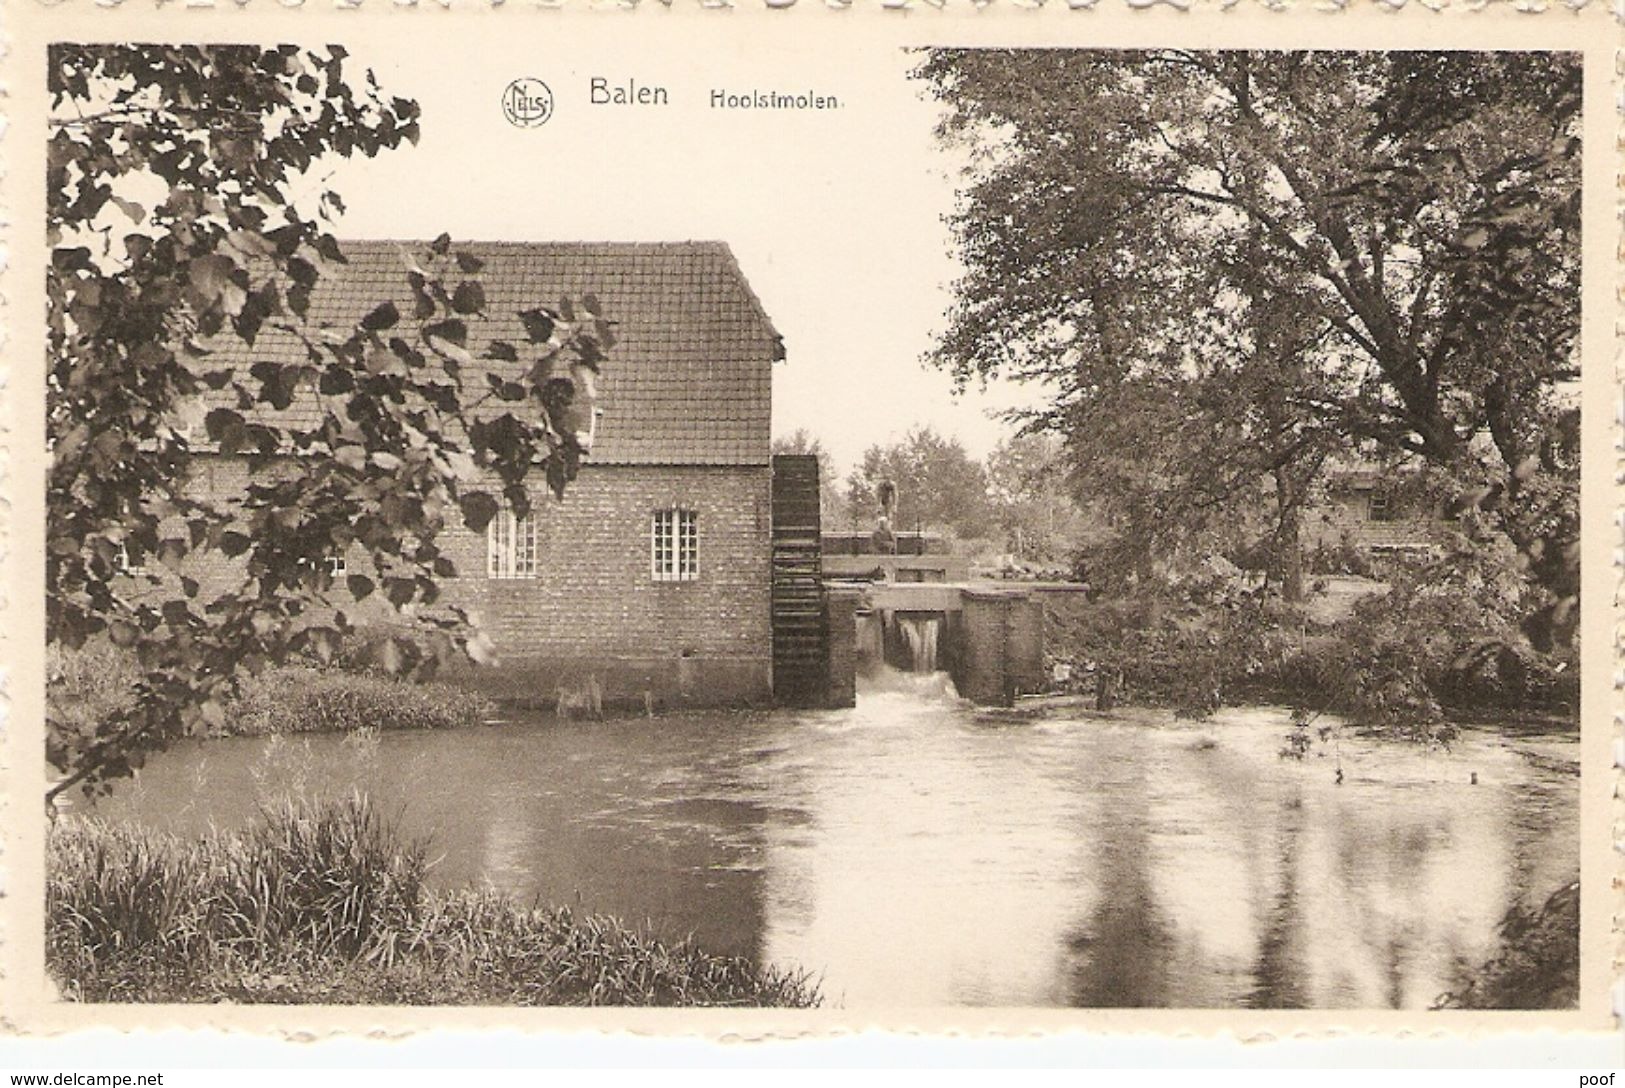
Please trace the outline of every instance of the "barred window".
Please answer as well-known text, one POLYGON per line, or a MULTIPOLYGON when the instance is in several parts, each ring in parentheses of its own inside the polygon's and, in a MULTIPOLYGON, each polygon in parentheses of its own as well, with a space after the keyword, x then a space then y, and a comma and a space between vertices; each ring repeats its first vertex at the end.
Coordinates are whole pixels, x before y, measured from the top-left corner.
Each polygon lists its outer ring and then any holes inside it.
POLYGON ((511 510, 504 509, 491 519, 488 528, 487 575, 491 578, 536 578, 537 572, 536 524, 534 516, 516 517, 511 510))
POLYGON ((146 566, 142 563, 134 562, 125 543, 119 542, 116 560, 117 569, 120 573, 133 577, 144 576, 147 572, 146 566))
POLYGON ((307 569, 325 572, 331 578, 335 579, 345 576, 348 570, 346 557, 342 553, 319 556, 302 556, 296 561, 299 566, 307 569))
POLYGON ((651 547, 651 577, 657 581, 685 581, 698 579, 698 516, 696 511, 679 509, 656 510, 652 516, 651 547))

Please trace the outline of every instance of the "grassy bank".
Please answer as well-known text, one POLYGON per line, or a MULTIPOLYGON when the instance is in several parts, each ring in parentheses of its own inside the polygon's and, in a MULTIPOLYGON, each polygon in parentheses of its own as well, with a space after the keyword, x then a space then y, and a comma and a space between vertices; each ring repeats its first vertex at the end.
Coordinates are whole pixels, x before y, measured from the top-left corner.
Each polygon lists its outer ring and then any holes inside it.
MULTIPOLYGON (((223 725, 215 730, 216 735, 231 736, 313 732, 347 732, 362 729, 441 729, 478 725, 495 714, 495 702, 478 693, 447 683, 414 683, 364 671, 288 666, 243 679, 238 695, 227 704, 223 725)), ((130 655, 106 643, 96 643, 78 651, 51 650, 48 696, 53 714, 90 723, 116 717, 132 705, 141 674, 130 655)))
POLYGON ((240 833, 216 832, 192 842, 148 830, 86 818, 64 817, 50 830, 47 865, 47 966, 64 996, 82 1001, 415 1004, 810 1006, 819 1002, 816 985, 803 976, 705 952, 689 941, 665 942, 604 917, 576 915, 565 909, 528 909, 492 892, 441 893, 426 888, 426 844, 405 840, 360 799, 320 805, 285 804, 240 833))
POLYGON ((365 728, 390 729, 440 729, 478 725, 496 712, 495 704, 483 695, 446 683, 414 683, 371 674, 304 668, 281 668, 245 681, 228 719, 229 735, 262 735, 303 732, 345 732, 365 728))

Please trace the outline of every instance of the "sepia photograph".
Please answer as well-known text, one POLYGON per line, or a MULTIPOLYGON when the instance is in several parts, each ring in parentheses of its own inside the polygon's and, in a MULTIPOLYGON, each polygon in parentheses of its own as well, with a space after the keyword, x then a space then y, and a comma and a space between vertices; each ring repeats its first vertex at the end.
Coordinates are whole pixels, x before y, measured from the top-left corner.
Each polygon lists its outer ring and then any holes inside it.
POLYGON ((948 33, 870 37, 846 56, 778 48, 700 56, 608 28, 447 51, 290 24, 284 36, 51 39, 43 48, 44 224, 43 288, 43 790, 10 805, 42 816, 43 986, 51 1006, 625 1006, 662 1008, 1407 1011, 1415 1028, 1462 1011, 1582 1008, 1581 419, 1586 63, 1574 50, 1019 46, 948 33))

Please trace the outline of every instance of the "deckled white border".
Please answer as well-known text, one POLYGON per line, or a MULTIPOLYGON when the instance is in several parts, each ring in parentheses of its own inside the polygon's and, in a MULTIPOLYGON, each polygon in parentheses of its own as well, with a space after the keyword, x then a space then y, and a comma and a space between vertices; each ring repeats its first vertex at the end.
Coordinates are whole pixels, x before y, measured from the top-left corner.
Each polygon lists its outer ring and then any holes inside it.
MULTIPOLYGON (((12 420, 16 407, 12 390, 10 314, 11 256, 15 224, 9 202, 11 168, 9 154, 11 83, 9 59, 13 51, 10 33, 0 32, 0 995, 9 992, 5 953, 10 937, 7 927, 8 911, 4 909, 7 899, 15 894, 7 829, 15 827, 18 816, 14 791, 6 786, 14 781, 12 710, 16 654, 15 640, 6 633, 12 594, 18 591, 12 542, 13 519, 12 420)), ((0 998, 0 1034, 14 1028, 5 1015, 6 1002, 0 998)))

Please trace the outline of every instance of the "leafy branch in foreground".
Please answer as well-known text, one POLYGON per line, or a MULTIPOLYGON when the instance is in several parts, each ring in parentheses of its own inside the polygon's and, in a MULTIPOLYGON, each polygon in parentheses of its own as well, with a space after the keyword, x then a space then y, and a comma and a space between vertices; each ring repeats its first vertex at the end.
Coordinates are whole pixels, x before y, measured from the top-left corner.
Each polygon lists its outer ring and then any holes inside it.
POLYGON ((458 573, 437 542, 456 523, 481 532, 504 503, 524 514, 532 472, 560 495, 580 464, 576 413, 614 339, 594 299, 525 311, 525 344, 478 338, 487 311, 478 258, 441 237, 420 253, 402 251, 401 288, 360 315, 319 312, 323 279, 342 275, 345 255, 330 229, 344 202, 330 190, 307 196, 307 172, 331 156, 374 155, 418 138, 417 104, 383 95, 370 72, 360 87, 347 78, 342 47, 55 45, 50 56, 51 125, 48 163, 47 640, 69 650, 103 638, 132 655, 141 669, 133 706, 107 719, 48 713, 47 760, 63 775, 47 795, 124 776, 173 738, 218 727, 239 678, 296 658, 327 663, 355 633, 354 610, 371 597, 388 603, 393 624, 367 648, 373 663, 393 674, 424 675, 460 655, 489 661, 493 650, 462 609, 441 603, 437 582, 458 573), (203 449, 246 463, 249 482, 240 498, 218 499, 195 482, 203 449), (365 560, 336 579, 326 559, 359 553, 365 560))

